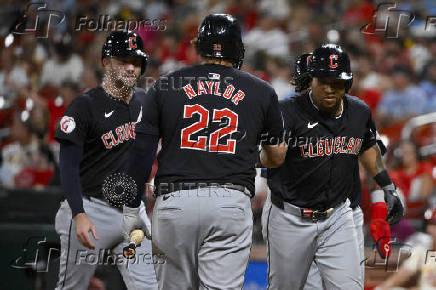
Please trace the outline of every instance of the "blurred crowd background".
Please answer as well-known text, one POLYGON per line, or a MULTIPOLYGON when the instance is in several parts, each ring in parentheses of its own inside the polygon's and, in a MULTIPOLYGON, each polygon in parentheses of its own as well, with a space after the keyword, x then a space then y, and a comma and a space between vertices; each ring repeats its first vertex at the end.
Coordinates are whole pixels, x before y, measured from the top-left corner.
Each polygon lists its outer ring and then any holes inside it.
MULTIPOLYGON (((53 138, 58 122, 71 100, 81 93, 99 84, 102 78, 101 47, 109 30, 102 25, 95 30, 95 23, 105 17, 114 20, 146 20, 135 29, 143 39, 150 58, 146 73, 138 85, 148 89, 156 78, 181 67, 198 63, 199 58, 190 42, 196 36, 199 23, 208 13, 228 13, 237 17, 242 24, 246 55, 242 69, 268 81, 275 89, 280 99, 289 98, 294 90, 289 82, 295 59, 302 53, 311 52, 322 43, 331 42, 340 44, 350 55, 354 80, 350 94, 358 96, 370 106, 379 131, 388 146, 386 161, 393 179, 404 195, 407 206, 407 217, 401 224, 392 228, 393 235, 404 241, 416 232, 425 231, 425 213, 435 204, 436 154, 436 22, 436 6, 434 0, 400 0, 394 11, 379 10, 374 18, 377 7, 383 1, 347 0, 224 0, 190 0, 155 1, 151 0, 68 0, 46 1, 48 9, 64 13, 65 19, 60 23, 53 18, 46 38, 36 34, 42 31, 28 32, 37 18, 43 24, 48 21, 49 13, 28 8, 31 2, 15 0, 0 0, 0 141, 1 155, 0 182, 4 187, 41 189, 59 185, 57 160, 58 146, 53 138), (392 32, 394 22, 383 31, 375 31, 390 17, 391 21, 398 16, 397 10, 402 10, 414 20, 409 25, 400 22, 398 35, 392 32)), ((263 243, 260 232, 260 214, 266 191, 264 182, 259 176, 256 182, 258 194, 253 200, 256 222, 255 243, 263 243)), ((367 222, 370 216, 368 182, 362 170, 363 192, 362 204, 367 222)))

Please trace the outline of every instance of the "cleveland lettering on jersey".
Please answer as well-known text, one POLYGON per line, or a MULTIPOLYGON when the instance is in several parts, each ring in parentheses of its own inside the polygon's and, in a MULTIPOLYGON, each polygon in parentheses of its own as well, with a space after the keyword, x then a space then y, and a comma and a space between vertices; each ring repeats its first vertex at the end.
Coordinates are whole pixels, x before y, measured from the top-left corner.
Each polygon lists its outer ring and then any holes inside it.
POLYGON ((345 95, 343 113, 340 118, 333 118, 327 115, 320 114, 318 110, 313 105, 307 93, 295 96, 280 103, 285 122, 284 140, 288 144, 287 161, 281 167, 268 170, 268 184, 272 193, 278 195, 284 200, 302 208, 327 208, 339 201, 344 200, 346 193, 355 192, 355 182, 358 171, 356 167, 356 161, 360 154, 375 144, 375 136, 370 129, 371 114, 368 106, 356 97, 345 95), (290 176, 289 181, 283 183, 282 176, 290 176))
POLYGON ((135 139, 136 135, 135 134, 135 126, 136 122, 131 122, 129 123, 125 123, 124 125, 118 126, 115 130, 111 130, 105 133, 101 136, 101 138, 106 149, 110 149, 115 146, 119 145, 119 144, 129 140, 130 138, 135 139))
POLYGON ((142 123, 143 114, 140 101, 146 93, 143 89, 136 88, 129 104, 114 98, 108 95, 100 85, 75 98, 67 110, 64 117, 64 127, 59 126, 55 136, 58 141, 63 142, 69 142, 83 146, 84 154, 82 162, 85 164, 92 164, 92 166, 84 166, 80 171, 80 176, 83 192, 90 196, 101 197, 101 188, 104 181, 107 176, 115 172, 122 172, 127 154, 133 143, 136 137, 135 132, 136 127, 142 123), (108 150, 112 151, 108 155, 108 150))
POLYGON ((360 149, 363 139, 359 138, 349 137, 344 137, 340 136, 340 137, 331 138, 327 138, 323 140, 318 140, 315 144, 311 143, 303 144, 299 145, 301 157, 310 158, 316 157, 329 156, 333 154, 346 154, 359 155, 360 149))

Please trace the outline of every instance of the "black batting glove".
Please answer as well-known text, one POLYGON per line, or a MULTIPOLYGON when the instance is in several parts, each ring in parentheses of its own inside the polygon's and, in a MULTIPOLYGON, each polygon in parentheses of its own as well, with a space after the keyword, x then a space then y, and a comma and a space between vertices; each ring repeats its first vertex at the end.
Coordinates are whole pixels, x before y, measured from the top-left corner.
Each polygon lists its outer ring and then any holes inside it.
POLYGON ((387 205, 387 209, 388 213, 387 214, 386 221, 391 225, 397 224, 403 218, 405 214, 404 205, 397 192, 396 188, 394 184, 390 184, 388 185, 383 187, 385 201, 387 205))

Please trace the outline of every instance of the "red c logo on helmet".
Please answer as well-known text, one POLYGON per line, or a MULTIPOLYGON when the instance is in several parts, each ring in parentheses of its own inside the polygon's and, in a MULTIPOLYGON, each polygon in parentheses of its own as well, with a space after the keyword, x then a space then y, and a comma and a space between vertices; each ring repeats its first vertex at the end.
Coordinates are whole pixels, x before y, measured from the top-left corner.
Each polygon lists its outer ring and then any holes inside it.
POLYGON ((137 36, 132 36, 134 37, 129 37, 129 48, 131 49, 135 49, 137 48, 136 37, 137 36))
POLYGON ((336 68, 338 67, 338 63, 337 62, 333 62, 333 60, 337 61, 338 59, 338 55, 330 55, 330 62, 329 66, 332 68, 336 68))

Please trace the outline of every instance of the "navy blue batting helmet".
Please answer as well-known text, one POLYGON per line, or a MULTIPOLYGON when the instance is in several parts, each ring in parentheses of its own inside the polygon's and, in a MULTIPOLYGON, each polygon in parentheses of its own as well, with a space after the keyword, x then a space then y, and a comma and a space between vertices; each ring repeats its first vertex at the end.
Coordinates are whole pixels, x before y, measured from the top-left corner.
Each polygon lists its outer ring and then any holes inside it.
POLYGON ((295 87, 295 91, 297 92, 301 92, 308 89, 312 80, 312 78, 309 74, 307 70, 307 66, 312 53, 307 53, 299 56, 294 65, 293 71, 292 74, 291 82, 295 87))
POLYGON ((241 29, 238 20, 231 15, 227 14, 211 14, 205 17, 198 30, 198 35, 195 44, 197 50, 200 55, 204 57, 214 58, 228 60, 232 62, 234 67, 240 69, 243 61, 245 51, 241 35, 241 29))
POLYGON ((140 36, 135 33, 131 31, 114 31, 109 34, 102 48, 102 54, 101 58, 102 60, 106 57, 136 56, 141 57, 142 59, 141 70, 141 74, 145 73, 148 58, 147 54, 143 51, 144 47, 143 42, 140 36))
POLYGON ((348 91, 351 87, 353 79, 353 75, 351 71, 350 64, 350 60, 347 53, 338 45, 334 44, 325 44, 315 50, 310 58, 308 65, 308 71, 311 77, 322 78, 332 78, 346 81, 346 91, 348 91))

